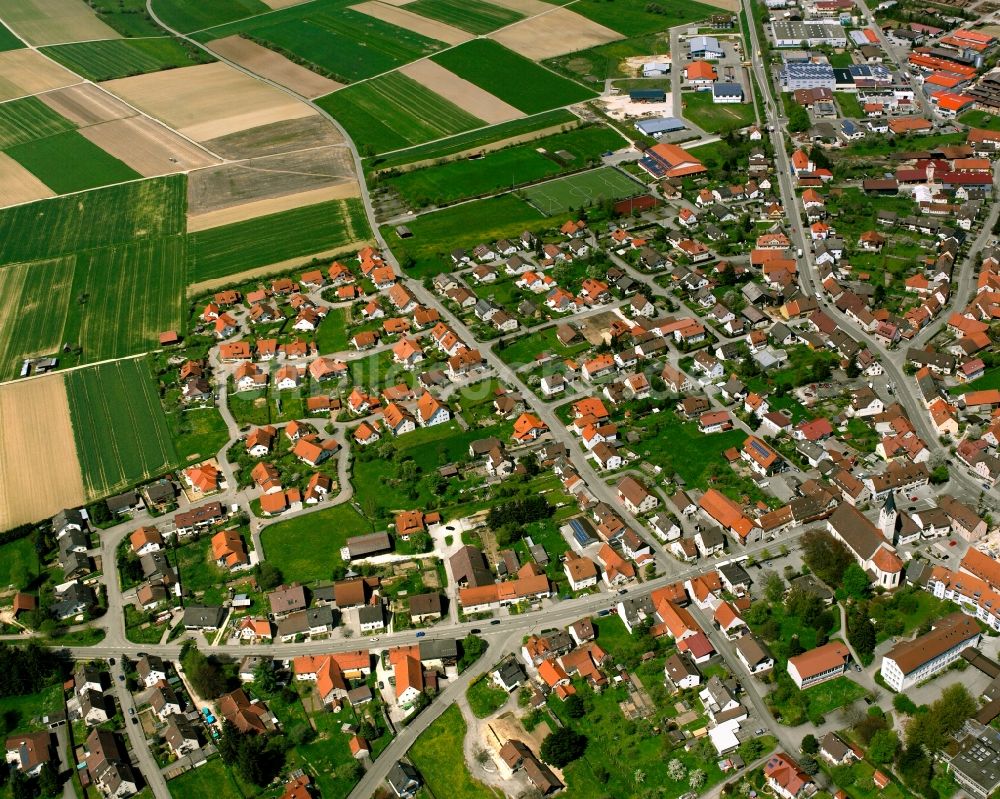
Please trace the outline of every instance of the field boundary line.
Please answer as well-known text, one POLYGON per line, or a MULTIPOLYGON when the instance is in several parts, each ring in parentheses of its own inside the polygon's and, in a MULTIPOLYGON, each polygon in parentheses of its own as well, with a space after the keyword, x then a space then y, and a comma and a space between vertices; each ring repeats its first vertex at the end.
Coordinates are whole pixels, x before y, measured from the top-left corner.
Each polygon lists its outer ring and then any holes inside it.
POLYGON ((109 358, 84 364, 81 364, 40 374, 35 374, 22 378, 16 378, 4 381, 0 381, 0 387, 16 383, 22 383, 37 379, 41 379, 58 375, 63 376, 75 371, 120 361, 137 359, 160 352, 160 349, 153 349, 139 353, 113 358, 109 358))

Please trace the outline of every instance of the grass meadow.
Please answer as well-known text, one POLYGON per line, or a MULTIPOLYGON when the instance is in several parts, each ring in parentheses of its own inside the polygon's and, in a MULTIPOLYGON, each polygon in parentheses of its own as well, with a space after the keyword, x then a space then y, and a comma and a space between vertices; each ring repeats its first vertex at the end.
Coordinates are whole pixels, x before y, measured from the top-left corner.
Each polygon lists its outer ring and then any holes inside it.
POLYGON ((524 15, 515 10, 479 0, 417 0, 406 5, 407 10, 445 23, 477 35, 485 34, 524 19, 524 15))
POLYGON ((104 496, 150 478, 172 467, 178 460, 148 362, 143 358, 106 363, 65 373, 71 419, 85 487, 89 499, 104 496))
POLYGON ((464 755, 464 742, 467 726, 457 705, 452 705, 417 738, 409 752, 410 758, 420 773, 433 796, 454 799, 494 799, 500 795, 474 779, 469 772, 464 755))
POLYGON ((516 196, 510 194, 460 205, 418 217, 407 224, 413 235, 407 239, 399 239, 392 226, 384 226, 382 231, 390 245, 412 276, 421 277, 454 268, 449 255, 456 248, 470 249, 483 242, 518 235, 525 230, 539 231, 551 225, 547 218, 516 196))
POLYGON ((186 33, 208 27, 219 25, 270 11, 269 7, 259 0, 213 0, 209 3, 202 0, 153 0, 153 10, 164 23, 178 31, 186 33))
POLYGON ((0 104, 0 150, 26 143, 64 132, 74 130, 76 126, 70 121, 51 109, 36 97, 30 96, 0 104))
POLYGON ((189 276, 190 283, 234 275, 247 270, 338 248, 369 237, 370 233, 361 201, 356 199, 330 201, 194 233, 188 236, 189 276))
POLYGON ((336 80, 347 83, 377 75, 442 49, 443 43, 350 9, 351 0, 316 0, 272 13, 215 28, 196 37, 204 41, 233 34, 244 35, 287 55, 336 80))
POLYGON ((568 176, 526 189, 522 193, 531 204, 547 215, 561 214, 571 209, 577 209, 589 206, 606 199, 621 199, 642 193, 645 187, 623 173, 612 167, 600 167, 600 168, 568 176))
POLYGON ((670 49, 667 35, 644 34, 635 37, 612 42, 545 60, 541 63, 584 83, 591 83, 602 89, 605 79, 629 77, 634 73, 622 70, 626 59, 634 56, 664 53, 670 49))
POLYGON ((295 580, 305 583, 331 579, 332 565, 342 563, 339 550, 344 546, 348 538, 371 533, 371 526, 350 505, 342 504, 267 527, 262 533, 262 544, 268 561, 280 569, 287 582, 295 580))
POLYGON ((557 75, 489 39, 476 39, 433 56, 432 60, 527 114, 531 114, 592 99, 595 95, 592 91, 564 77, 557 75))
POLYGON ((723 134, 735 130, 746 127, 755 121, 755 110, 750 98, 746 103, 736 104, 714 104, 711 92, 691 92, 685 94, 683 100, 684 107, 683 116, 707 132, 723 134))
POLYGON ((203 51, 185 46, 180 40, 168 36, 143 39, 121 39, 89 41, 42 48, 42 52, 77 73, 90 80, 101 81, 205 63, 214 60, 203 51))
POLYGON ((140 178, 140 174, 87 139, 74 129, 10 147, 5 152, 57 193, 69 193, 140 178))
POLYGON ((721 9, 691 0, 662 0, 652 4, 644 0, 616 0, 612 3, 605 0, 576 0, 570 8, 576 13, 629 37, 660 31, 667 28, 706 19, 713 14, 718 13, 721 9))
POLYGON ((598 160, 602 152, 622 147, 626 143, 617 132, 603 126, 590 126, 550 136, 531 142, 496 151, 474 160, 464 159, 406 172, 383 181, 391 186, 411 205, 422 206, 444 203, 495 192, 556 175, 568 170, 579 169, 598 160), (556 156, 557 152, 571 154, 572 158, 556 156))
POLYGON ((383 75, 355 86, 348 87, 318 99, 317 104, 336 118, 359 144, 363 154, 374 154, 422 143, 485 126, 485 122, 468 113, 444 98, 405 75, 396 72, 383 75))
POLYGON ((568 110, 557 109, 551 111, 452 136, 446 139, 397 151, 387 155, 367 159, 365 166, 369 169, 381 170, 395 168, 419 161, 443 158, 469 150, 473 150, 513 137, 526 135, 559 125, 567 127, 578 123, 578 118, 568 110))

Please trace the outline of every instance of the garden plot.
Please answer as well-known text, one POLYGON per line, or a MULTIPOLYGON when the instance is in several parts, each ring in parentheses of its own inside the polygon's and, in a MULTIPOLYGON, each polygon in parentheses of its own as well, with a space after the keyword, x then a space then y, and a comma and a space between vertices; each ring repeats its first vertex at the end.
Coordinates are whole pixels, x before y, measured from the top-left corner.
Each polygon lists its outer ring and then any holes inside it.
POLYGON ((589 48, 624 38, 621 34, 564 8, 556 8, 505 28, 489 36, 514 51, 533 60, 542 60, 589 48))
POLYGON ((103 84, 106 88, 148 114, 162 120, 182 134, 197 141, 205 141, 273 123, 313 116, 315 112, 306 104, 223 63, 213 63, 111 81, 103 84))
POLYGON ((44 377, 0 385, 0 419, 17 420, 17 424, 5 424, 0 442, 0 529, 7 529, 20 524, 33 522, 57 512, 62 508, 79 506, 86 500, 71 421, 66 389, 62 375, 49 375, 44 377))
POLYGON ((120 34, 100 20, 91 8, 82 0, 0 0, 0 17, 18 34, 33 45, 43 45, 99 39, 120 39, 120 34))
POLYGON ((232 35, 209 42, 208 46, 211 50, 251 71, 290 89, 303 96, 310 99, 332 92, 343 85, 295 63, 280 54, 238 35, 232 35))
POLYGON ((399 71, 437 94, 487 123, 492 125, 526 116, 521 111, 432 61, 426 59, 403 66, 399 71))
POLYGON ((384 4, 378 0, 367 0, 369 1, 351 7, 351 9, 435 40, 441 41, 451 45, 456 45, 473 38, 471 34, 458 28, 420 15, 408 10, 404 7, 384 4))
POLYGON ((67 86, 80 82, 80 77, 34 50, 21 49, 0 53, 0 102, 67 86))
POLYGON ((219 163, 219 159, 198 146, 145 116, 135 116, 129 118, 110 121, 80 129, 80 134, 145 177, 162 175, 202 168, 219 163))

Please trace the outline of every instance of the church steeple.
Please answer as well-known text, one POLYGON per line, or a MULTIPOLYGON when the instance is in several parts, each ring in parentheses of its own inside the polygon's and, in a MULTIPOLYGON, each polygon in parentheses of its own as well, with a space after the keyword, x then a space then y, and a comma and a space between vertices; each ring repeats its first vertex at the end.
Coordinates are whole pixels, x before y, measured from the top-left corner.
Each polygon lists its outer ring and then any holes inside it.
POLYGON ((890 492, 888 495, 879 515, 879 528, 884 538, 891 543, 894 540, 898 515, 894 494, 896 492, 890 492))

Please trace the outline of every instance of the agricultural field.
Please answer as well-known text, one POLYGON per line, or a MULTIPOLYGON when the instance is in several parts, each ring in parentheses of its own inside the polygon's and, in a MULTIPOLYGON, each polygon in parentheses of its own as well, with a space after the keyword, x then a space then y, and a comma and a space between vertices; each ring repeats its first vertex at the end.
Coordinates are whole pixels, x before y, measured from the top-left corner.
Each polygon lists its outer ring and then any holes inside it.
POLYGON ((446 44, 349 8, 350 0, 315 0, 265 15, 222 26, 197 34, 195 38, 202 42, 239 33, 279 52, 323 75, 343 83, 348 83, 377 75, 440 50, 446 44))
POLYGON ((532 205, 548 216, 598 204, 603 200, 615 200, 637 195, 646 189, 632 178, 612 167, 601 167, 594 170, 561 178, 523 190, 522 194, 532 205))
POLYGON ((51 109, 34 96, 20 99, 0 104, 0 150, 75 129, 75 125, 51 109))
POLYGON ((219 25, 270 11, 269 7, 259 0, 217 0, 207 3, 202 0, 153 0, 152 6, 154 11, 163 22, 170 27, 184 33, 219 25))
POLYGON ((477 35, 485 34, 525 18, 523 14, 513 9, 478 0, 417 0, 406 6, 407 10, 448 24, 477 35))
POLYGON ((336 118, 357 142, 362 154, 371 155, 422 143, 485 126, 484 121, 472 115, 408 77, 397 72, 383 75, 353 87, 348 87, 318 99, 317 104, 336 118))
POLYGON ((546 130, 560 126, 565 129, 578 123, 578 118, 565 108, 552 111, 503 123, 486 128, 452 136, 443 140, 398 151, 382 156, 366 159, 365 163, 366 169, 377 170, 393 169, 420 161, 442 159, 469 151, 486 148, 516 137, 528 138, 534 134, 539 137, 546 130))
POLYGON ((342 504, 314 513, 267 527, 262 534, 262 544, 268 561, 280 569, 286 580, 307 583, 330 579, 333 565, 342 563, 338 550, 345 545, 347 538, 372 533, 372 527, 350 505, 342 504), (323 557, 317 557, 317 553, 323 553, 323 557))
POLYGON ((537 231, 551 226, 551 222, 534 208, 515 196, 511 194, 464 204, 418 217, 406 225, 414 235, 406 239, 400 240, 391 225, 383 227, 382 232, 408 273, 417 278, 452 269, 449 253, 456 248, 470 249, 484 241, 494 241, 499 238, 519 235, 524 229, 537 231))
POLYGON ((172 467, 177 458, 148 362, 144 357, 112 362, 68 372, 64 376, 67 388, 71 420, 87 496, 92 499, 109 494, 150 478, 172 467))
POLYGON ((99 19, 90 7, 80 0, 0 0, 0 16, 11 29, 31 45, 44 45, 72 41, 96 39, 117 38, 119 34, 99 19))
POLYGON ((755 110, 752 102, 737 104, 715 104, 711 92, 689 92, 683 96, 683 116, 707 132, 722 134, 749 126, 755 121, 755 110))
POLYGON ((67 44, 44 48, 42 52, 84 77, 94 81, 101 81, 210 62, 212 59, 204 51, 187 46, 179 40, 168 37, 157 38, 100 40, 67 44))
POLYGON ((98 19, 125 37, 155 37, 164 36, 165 30, 152 20, 146 9, 145 0, 87 0, 87 4, 93 9, 98 19))
POLYGON ((339 249, 368 239, 370 232, 360 199, 330 201, 194 233, 188 237, 189 281, 193 283, 236 275, 244 271, 274 264, 287 260, 339 249))
POLYGON ((652 4, 644 0, 618 0, 609 3, 604 0, 577 0, 572 5, 572 11, 619 32, 626 36, 635 36, 663 30, 667 28, 705 19, 715 13, 719 13, 719 8, 692 0, 663 0, 652 4))
POLYGON ((185 231, 185 177, 173 176, 126 184, 88 192, 84 195, 45 200, 0 211, 0 265, 48 258, 140 239, 160 238, 185 231))
POLYGON ((0 51, 5 51, 22 48, 26 45, 14 35, 8 27, 0 23, 0 51))
POLYGON ((477 39, 433 56, 432 60, 527 114, 531 114, 592 99, 594 92, 548 70, 490 40, 477 39))
POLYGON ((605 126, 591 126, 543 138, 533 142, 496 151, 476 160, 457 160, 446 164, 410 171, 383 181, 385 185, 392 186, 412 207, 452 202, 464 198, 492 193, 596 164, 603 152, 617 149, 627 144, 620 134, 605 126))
POLYGON ((5 152, 55 192, 62 194, 138 179, 142 176, 123 162, 112 156, 74 130, 69 130, 44 138, 8 147, 5 152))

